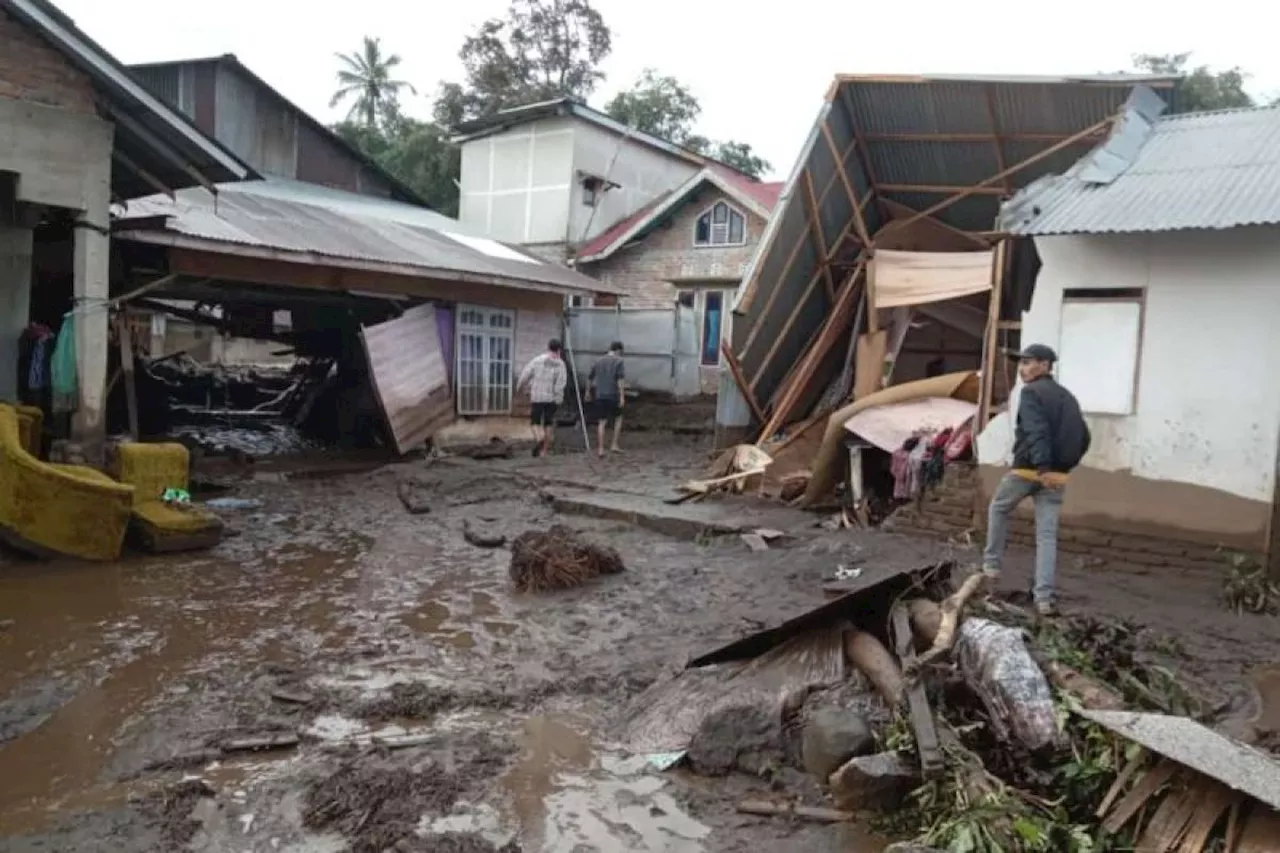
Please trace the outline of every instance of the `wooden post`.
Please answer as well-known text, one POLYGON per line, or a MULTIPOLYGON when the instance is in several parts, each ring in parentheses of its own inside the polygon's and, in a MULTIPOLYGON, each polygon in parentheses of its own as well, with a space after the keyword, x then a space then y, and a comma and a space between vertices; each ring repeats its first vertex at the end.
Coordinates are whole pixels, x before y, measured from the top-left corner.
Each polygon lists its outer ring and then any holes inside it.
POLYGON ((1087 138, 1108 127, 1114 120, 1114 116, 1108 118, 1079 132, 996 174, 949 197, 902 221, 902 228, 918 220, 939 212, 971 195, 983 192, 987 188, 1024 169, 1051 156, 1061 150, 1087 138))
POLYGON ((814 237, 826 288, 828 299, 834 303, 836 290, 830 267, 828 249, 823 234, 819 210, 810 173, 807 166, 803 172, 806 200, 808 208, 811 229, 814 237))
POLYGON ((121 361, 121 367, 125 388, 130 438, 136 442, 139 437, 139 420, 137 394, 134 370, 132 335, 127 310, 122 310, 117 314, 116 323, 121 361))
POLYGON ((765 422, 765 416, 750 386, 747 382, 740 365, 729 345, 728 341, 721 340, 721 350, 727 364, 734 379, 750 408, 754 416, 761 425, 765 422))
POLYGON ((850 203, 853 207, 854 220, 859 239, 862 243, 865 251, 870 254, 872 247, 872 242, 865 221, 862 208, 855 188, 847 173, 839 149, 827 125, 824 121, 820 127, 834 161, 837 172, 846 190, 850 203))
POLYGON ((984 341, 983 358, 980 385, 980 398, 976 434, 986 427, 990 417, 996 360, 1000 355, 998 351, 998 335, 1004 276, 1004 259, 1008 250, 1007 241, 1002 240, 996 246, 992 254, 992 270, 991 275, 992 285, 987 324, 984 341))
MULTIPOLYGON (((991 128, 997 167, 1000 172, 1005 172, 1007 167, 1002 140, 1000 134, 1000 127, 996 110, 993 86, 989 84, 984 87, 987 110, 991 128)), ((1006 195, 1012 195, 1012 185, 1007 175, 1003 181, 1003 187, 1006 195)))

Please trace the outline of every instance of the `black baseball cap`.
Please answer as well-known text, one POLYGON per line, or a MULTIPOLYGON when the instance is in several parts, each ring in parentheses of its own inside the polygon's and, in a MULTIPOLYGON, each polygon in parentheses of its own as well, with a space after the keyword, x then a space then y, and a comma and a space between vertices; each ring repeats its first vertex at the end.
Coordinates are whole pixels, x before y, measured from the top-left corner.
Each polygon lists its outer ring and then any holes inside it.
POLYGON ((1021 360, 1043 361, 1050 363, 1056 363, 1057 359, 1057 354, 1053 349, 1046 345, 1037 343, 1033 343, 1025 347, 1019 352, 1014 354, 1014 358, 1021 360))

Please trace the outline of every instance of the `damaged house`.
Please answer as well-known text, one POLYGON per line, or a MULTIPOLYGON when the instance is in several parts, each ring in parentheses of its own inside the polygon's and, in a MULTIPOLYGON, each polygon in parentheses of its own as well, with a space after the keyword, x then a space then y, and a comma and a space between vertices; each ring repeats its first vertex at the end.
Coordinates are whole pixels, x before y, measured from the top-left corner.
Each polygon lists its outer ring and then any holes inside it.
MULTIPOLYGON (((1028 311, 1022 315, 1022 340, 1046 343, 1059 352, 1058 379, 1078 396, 1093 433, 1093 446, 1067 491, 1062 521, 1090 544, 1118 544, 1136 534, 1159 538, 1163 551, 1218 562, 1217 547, 1277 558, 1277 445, 1280 440, 1280 400, 1268 387, 1280 360, 1272 324, 1280 312, 1280 109, 1266 108, 1165 116, 1163 101, 1151 94, 1127 111, 1111 139, 1061 174, 1037 180, 1005 204, 1000 228, 1033 243, 1042 264, 1028 311)), ((984 483, 990 486, 1009 453, 1013 412, 997 415, 978 437, 984 483)))

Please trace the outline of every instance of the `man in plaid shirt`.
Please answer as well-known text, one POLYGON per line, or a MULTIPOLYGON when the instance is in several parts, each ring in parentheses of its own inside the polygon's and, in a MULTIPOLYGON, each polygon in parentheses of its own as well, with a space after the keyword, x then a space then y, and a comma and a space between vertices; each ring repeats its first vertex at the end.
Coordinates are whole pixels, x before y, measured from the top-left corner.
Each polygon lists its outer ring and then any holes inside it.
POLYGON ((521 372, 516 386, 518 391, 528 386, 531 403, 531 420, 535 444, 533 455, 537 457, 545 455, 549 452, 555 426, 556 409, 562 403, 567 380, 567 371, 561 355, 562 347, 559 339, 551 339, 548 344, 547 351, 532 359, 521 372))

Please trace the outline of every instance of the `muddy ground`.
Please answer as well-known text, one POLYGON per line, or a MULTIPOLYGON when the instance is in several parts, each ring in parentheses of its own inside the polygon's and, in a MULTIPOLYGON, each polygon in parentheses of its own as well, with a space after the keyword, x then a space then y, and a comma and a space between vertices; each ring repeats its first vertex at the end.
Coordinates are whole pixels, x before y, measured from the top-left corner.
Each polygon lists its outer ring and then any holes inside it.
MULTIPOLYGON (((210 553, 128 558, 116 565, 36 564, 0 556, 0 621, 0 665, 0 849, 7 851, 356 851, 409 850, 470 851, 874 851, 879 846, 860 830, 737 815, 733 803, 747 794, 769 793, 770 782, 744 778, 700 779, 681 772, 657 773, 611 744, 615 724, 632 699, 693 656, 822 603, 820 584, 840 564, 925 564, 953 552, 929 541, 816 529, 811 518, 793 514, 794 539, 765 553, 752 552, 736 536, 671 538, 625 522, 557 514, 541 492, 568 485, 649 499, 705 463, 706 438, 651 433, 633 436, 629 455, 594 463, 570 452, 545 460, 408 462, 321 478, 266 471, 235 480, 231 495, 260 505, 224 513, 235 534, 210 553), (464 527, 506 537, 559 522, 619 549, 628 571, 568 592, 519 595, 510 590, 507 549, 475 547, 464 539, 464 527), (398 497, 401 483, 415 482, 431 511, 410 515, 398 497), (279 748, 240 752, 254 742, 279 748)), ((1231 616, 1216 603, 1218 578, 1066 564, 1062 567, 1063 606, 1135 618, 1179 641, 1185 674, 1226 695, 1249 666, 1280 657, 1274 619, 1231 616)), ((1021 554, 1002 582, 1017 589, 1028 582, 1029 561, 1021 554)), ((798 775, 782 783, 806 790, 798 775)))

